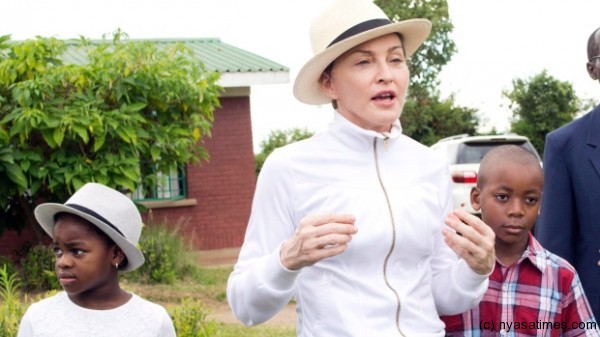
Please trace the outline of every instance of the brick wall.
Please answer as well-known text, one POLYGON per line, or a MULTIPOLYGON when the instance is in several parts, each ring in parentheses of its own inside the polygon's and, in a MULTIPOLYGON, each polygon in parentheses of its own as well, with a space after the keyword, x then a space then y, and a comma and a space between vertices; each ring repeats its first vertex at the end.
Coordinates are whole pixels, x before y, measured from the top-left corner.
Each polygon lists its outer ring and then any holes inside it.
POLYGON ((30 228, 25 228, 20 234, 16 231, 12 230, 5 230, 0 238, 0 255, 5 256, 13 256, 15 259, 19 253, 22 253, 23 249, 28 246, 37 241, 33 233, 30 228))
POLYGON ((188 198, 195 198, 198 203, 194 206, 154 209, 145 217, 152 219, 148 223, 166 221, 171 224, 181 226, 182 233, 197 249, 206 250, 241 246, 250 212, 256 180, 254 172, 254 160, 249 96, 244 97, 226 97, 221 100, 222 107, 216 112, 211 138, 205 139, 204 143, 211 157, 209 162, 204 162, 198 165, 189 165, 187 169, 188 191, 188 198))

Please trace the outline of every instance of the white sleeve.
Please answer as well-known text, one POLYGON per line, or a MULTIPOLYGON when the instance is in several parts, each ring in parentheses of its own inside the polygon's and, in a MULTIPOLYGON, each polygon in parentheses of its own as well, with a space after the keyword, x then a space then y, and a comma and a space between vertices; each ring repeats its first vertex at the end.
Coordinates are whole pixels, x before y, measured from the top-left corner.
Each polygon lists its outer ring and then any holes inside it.
POLYGON ((280 151, 276 150, 266 159, 259 176, 253 202, 251 215, 247 229, 245 239, 237 262, 232 273, 229 277, 227 288, 227 299, 234 314, 244 325, 254 325, 259 324, 269 319, 282 309, 291 299, 293 295, 296 277, 300 271, 289 271, 281 265, 279 252, 282 242, 293 235, 294 229, 294 217, 293 196, 294 176, 285 158, 280 151))
POLYGON ((445 225, 443 221, 447 214, 452 210, 451 185, 451 181, 449 172, 441 176, 449 177, 440 181, 440 202, 445 210, 441 217, 442 225, 435 241, 434 251, 432 261, 432 281, 433 293, 436 306, 439 315, 452 315, 461 313, 469 310, 479 304, 488 286, 488 275, 480 275, 473 271, 463 259, 459 259, 456 254, 444 241, 442 233, 442 229, 445 225))

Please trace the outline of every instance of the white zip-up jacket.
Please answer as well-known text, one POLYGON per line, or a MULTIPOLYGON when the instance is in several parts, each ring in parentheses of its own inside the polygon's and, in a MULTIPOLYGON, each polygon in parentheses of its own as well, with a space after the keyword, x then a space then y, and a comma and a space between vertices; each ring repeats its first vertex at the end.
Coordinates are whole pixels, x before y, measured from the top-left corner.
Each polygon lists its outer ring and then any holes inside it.
POLYGON ((444 324, 437 316, 464 312, 478 304, 487 288, 487 277, 476 273, 445 244, 442 234, 444 219, 451 209, 451 180, 447 162, 432 150, 402 134, 400 123, 395 123, 389 135, 362 129, 335 112, 334 120, 327 130, 308 139, 285 146, 273 152, 265 162, 258 180, 245 240, 238 260, 228 281, 227 298, 236 317, 246 325, 259 324, 271 318, 293 298, 297 304, 297 336, 362 337, 403 336, 444 336, 444 324), (301 219, 308 215, 323 212, 348 213, 355 215, 358 230, 343 253, 297 271, 288 270, 281 265, 279 253, 281 243, 292 236, 301 219))

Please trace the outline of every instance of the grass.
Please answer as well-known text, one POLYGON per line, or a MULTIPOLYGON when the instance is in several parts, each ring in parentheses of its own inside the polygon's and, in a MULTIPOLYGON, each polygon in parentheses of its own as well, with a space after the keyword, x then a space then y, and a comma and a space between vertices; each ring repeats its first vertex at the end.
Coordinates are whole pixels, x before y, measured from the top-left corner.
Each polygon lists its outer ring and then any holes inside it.
MULTIPOLYGON (((125 280, 121 280, 122 287, 139 295, 149 300, 160 304, 166 307, 180 303, 184 298, 192 298, 201 300, 203 302, 210 313, 214 312, 227 306, 226 295, 226 287, 227 279, 232 270, 232 267, 221 267, 217 268, 201 268, 197 269, 192 277, 182 281, 178 281, 171 285, 160 284, 154 285, 142 284, 125 280)), ((217 331, 215 337, 291 337, 296 336, 295 326, 284 326, 262 325, 251 327, 247 327, 239 323, 227 323, 217 322, 217 331)))
POLYGON ((296 336, 295 328, 265 326, 247 327, 238 325, 228 324, 219 324, 217 333, 215 337, 236 337, 240 336, 253 337, 289 337, 296 336))
POLYGON ((124 280, 120 281, 123 287, 140 295, 147 299, 161 304, 167 306, 178 303, 184 298, 191 297, 202 300, 209 308, 217 306, 220 304, 226 304, 226 284, 231 268, 199 268, 192 277, 181 281, 177 281, 173 284, 145 284, 124 280))

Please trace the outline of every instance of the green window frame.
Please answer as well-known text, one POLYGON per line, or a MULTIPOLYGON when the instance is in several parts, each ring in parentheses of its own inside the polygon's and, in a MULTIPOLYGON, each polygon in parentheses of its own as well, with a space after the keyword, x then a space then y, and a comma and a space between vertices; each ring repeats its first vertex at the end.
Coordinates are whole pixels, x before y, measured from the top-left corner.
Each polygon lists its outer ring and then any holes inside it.
POLYGON ((137 188, 133 195, 133 201, 150 201, 173 200, 179 200, 187 198, 187 179, 185 165, 172 170, 168 173, 160 172, 157 173, 158 181, 155 187, 150 190, 150 192, 145 195, 143 193, 143 185, 137 188))

